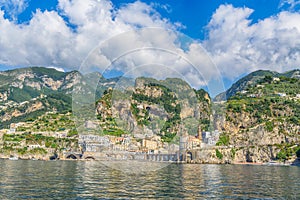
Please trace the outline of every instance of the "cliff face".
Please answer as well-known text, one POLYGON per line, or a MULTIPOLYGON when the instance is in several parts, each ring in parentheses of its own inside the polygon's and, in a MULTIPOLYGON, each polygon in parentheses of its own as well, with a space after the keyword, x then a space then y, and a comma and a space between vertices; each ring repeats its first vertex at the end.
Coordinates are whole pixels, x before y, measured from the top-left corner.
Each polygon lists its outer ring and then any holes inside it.
POLYGON ((267 76, 275 78, 283 77, 290 78, 300 78, 300 70, 296 68, 296 70, 289 71, 284 73, 279 73, 274 71, 262 70, 255 71, 245 76, 240 79, 235 83, 226 91, 218 95, 214 98, 214 101, 225 101, 238 93, 247 89, 248 88, 257 84, 267 76))
POLYGON ((97 73, 82 75, 77 71, 65 72, 61 72, 54 69, 41 67, 32 67, 28 68, 24 68, 0 72, 0 122, 1 120, 0 128, 7 128, 10 123, 35 119, 49 111, 54 111, 60 113, 65 113, 72 110, 72 95, 78 93, 83 93, 84 90, 87 94, 93 90, 89 86, 89 81, 99 82, 99 90, 95 91, 97 96, 101 96, 104 89, 108 88, 108 86, 113 86, 116 82, 113 80, 103 78, 101 74, 97 73))
POLYGON ((192 89, 187 83, 179 79, 168 79, 161 81, 145 78, 138 78, 135 83, 135 86, 123 92, 110 90, 99 100, 96 106, 97 113, 105 132, 117 127, 124 132, 129 132, 135 135, 144 134, 148 136, 159 135, 164 141, 169 142, 174 139, 179 132, 192 135, 198 134, 200 130, 208 129, 210 114, 210 99, 207 93, 202 90, 197 91, 192 89), (111 126, 108 125, 108 121, 110 121, 111 126))
MULTIPOLYGON (((273 159, 286 160, 295 159, 296 152, 300 152, 300 71, 296 70, 285 73, 258 71, 238 81, 230 91, 229 99, 225 102, 213 104, 207 92, 193 89, 181 79, 171 78, 164 80, 158 80, 147 78, 139 78, 135 80, 118 78, 106 79, 96 73, 84 76, 75 71, 66 73, 46 68, 27 68, 0 72, 0 129, 9 127, 10 123, 29 121, 33 121, 49 111, 57 111, 57 113, 66 113, 71 110, 72 94, 79 93, 82 100, 93 93, 99 99, 95 104, 88 101, 87 107, 92 107, 92 114, 96 114, 97 120, 92 122, 93 126, 99 125, 104 134, 119 136, 123 134, 132 134, 138 139, 158 137, 161 142, 179 142, 178 135, 196 135, 204 131, 217 129, 221 134, 216 147, 201 150, 193 156, 195 161, 205 163, 247 162, 266 162, 273 159), (91 86, 96 83, 98 87, 95 92, 91 86), (114 90, 108 88, 117 86, 114 90)), ((85 110, 79 110, 79 114, 84 114, 85 110)), ((70 126, 68 130, 74 130, 70 126)))
POLYGON ((33 67, 31 68, 26 68, 0 72, 0 112, 1 128, 6 127, 12 122, 25 121, 31 118, 35 118, 46 112, 55 110, 59 112, 65 112, 71 110, 71 93, 74 85, 81 81, 82 75, 76 71, 65 73, 53 69, 38 67, 33 67))
MULTIPOLYGON (((284 160, 295 159, 296 153, 300 148, 300 94, 300 82, 297 70, 280 77, 267 75, 254 84, 249 86, 238 92, 225 103, 217 105, 223 109, 225 114, 215 113, 215 125, 217 129, 222 130, 221 138, 227 138, 226 142, 220 142, 220 146, 231 146, 235 153, 235 157, 223 156, 232 161, 242 161, 265 162, 274 159, 284 160)), ((226 155, 225 150, 223 155, 226 155)))

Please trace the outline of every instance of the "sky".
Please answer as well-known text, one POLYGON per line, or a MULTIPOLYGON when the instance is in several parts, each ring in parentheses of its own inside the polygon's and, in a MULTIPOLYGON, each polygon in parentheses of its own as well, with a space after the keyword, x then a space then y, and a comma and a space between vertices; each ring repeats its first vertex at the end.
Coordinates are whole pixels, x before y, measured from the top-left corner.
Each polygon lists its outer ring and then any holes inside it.
POLYGON ((226 1, 216 0, 143 0, 139 1, 127 0, 0 0, 0 70, 14 69, 19 67, 38 66, 52 67, 66 71, 77 69, 84 72, 98 71, 108 76, 121 75, 152 75, 156 78, 164 78, 169 75, 183 78, 196 88, 205 87, 211 83, 220 84, 227 88, 235 81, 246 74, 261 69, 283 72, 300 67, 300 0, 230 0, 226 1))

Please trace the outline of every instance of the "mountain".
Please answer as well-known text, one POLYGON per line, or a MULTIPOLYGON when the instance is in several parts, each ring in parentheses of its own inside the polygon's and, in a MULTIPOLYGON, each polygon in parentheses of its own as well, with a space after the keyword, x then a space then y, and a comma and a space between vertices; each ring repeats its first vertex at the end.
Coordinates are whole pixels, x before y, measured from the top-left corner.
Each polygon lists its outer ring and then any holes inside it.
POLYGON ((214 101, 224 101, 228 99, 236 94, 245 90, 249 87, 254 85, 258 83, 267 76, 275 77, 300 78, 300 70, 296 68, 296 70, 289 71, 284 73, 280 73, 272 71, 266 70, 259 70, 251 73, 240 79, 235 83, 226 91, 218 95, 214 98, 214 101))
POLYGON ((216 104, 223 109, 219 112, 214 112, 215 125, 222 133, 219 144, 234 147, 232 151, 235 153, 235 158, 230 158, 242 162, 267 162, 270 160, 278 159, 283 161, 296 158, 296 152, 300 152, 300 87, 299 70, 295 70, 281 74, 267 71, 261 71, 253 73, 237 82, 234 86, 235 92, 226 102, 216 104))
POLYGON ((281 161, 295 159, 300 151, 300 69, 282 73, 261 70, 252 73, 238 81, 225 93, 227 101, 213 103, 208 93, 202 89, 198 90, 193 89, 183 80, 176 78, 168 78, 163 80, 141 77, 134 80, 129 78, 119 77, 108 80, 98 73, 94 73, 83 75, 77 71, 61 72, 51 69, 39 67, 32 67, 0 72, 0 144, 5 155, 11 152, 24 153, 32 152, 33 156, 37 150, 41 153, 56 151, 61 152, 65 149, 78 150, 78 132, 90 134, 96 133, 105 135, 114 138, 124 135, 130 135, 133 142, 129 148, 142 150, 142 141, 148 140, 150 147, 153 141, 158 144, 157 148, 163 148, 166 143, 172 145, 179 142, 178 134, 189 136, 192 142, 198 134, 197 141, 209 137, 217 141, 217 147, 201 149, 198 155, 199 162, 216 163, 241 162, 267 162, 276 158, 281 161), (10 130, 4 129, 17 122, 21 122, 16 128, 17 134, 9 134, 10 130), (39 148, 25 149, 28 142, 32 145, 40 144, 44 149, 39 148), (219 139, 212 137, 212 129, 220 133, 219 139), (55 139, 62 136, 64 139, 55 139))
MULTIPOLYGON (((116 104, 114 110, 119 111, 118 122, 127 123, 128 127, 121 127, 122 132, 131 131, 138 133, 145 131, 152 134, 169 135, 164 137, 167 140, 172 139, 179 128, 183 129, 191 135, 196 135, 199 131, 196 127, 202 130, 208 130, 210 125, 210 116, 211 112, 210 107, 211 100, 207 92, 203 90, 195 90, 182 80, 175 78, 169 78, 161 81, 149 78, 142 77, 135 80, 124 77, 118 77, 107 79, 98 73, 94 73, 83 75, 79 71, 61 72, 54 69, 40 67, 31 67, 0 72, 0 128, 8 128, 11 123, 33 121, 49 112, 61 114, 72 112, 78 118, 82 118, 82 124, 87 118, 95 119, 95 101, 98 99, 96 106, 99 118, 101 112, 106 116, 103 124, 107 124, 112 117, 110 104, 109 102, 113 100, 116 104), (182 122, 186 123, 183 127, 179 127, 182 122), (160 124, 153 124, 157 122, 160 124)), ((107 128, 106 132, 114 134, 111 129, 117 129, 115 125, 115 128, 107 128)))
POLYGON ((190 135, 194 135, 201 134, 201 131, 208 130, 210 126, 211 106, 211 101, 208 93, 203 90, 193 90, 187 83, 180 79, 174 78, 168 78, 165 80, 158 80, 142 77, 135 80, 135 86, 123 91, 117 90, 108 90, 102 98, 98 100, 96 105, 97 109, 97 117, 100 121, 99 124, 105 134, 114 135, 121 135, 125 133, 129 133, 134 135, 139 138, 158 136, 165 142, 171 142, 179 139, 178 133, 182 133, 190 135))
POLYGON ((54 111, 58 113, 66 113, 72 110, 72 95, 76 94, 91 93, 95 94, 96 98, 100 98, 104 90, 110 87, 114 87, 118 80, 118 78, 110 79, 106 79, 99 73, 94 73, 83 75, 79 71, 62 72, 51 68, 39 67, 30 67, 28 68, 24 68, 11 70, 0 72, 0 122, 1 120, 0 128, 8 127, 11 123, 15 122, 31 120, 35 119, 39 116, 43 115, 45 112, 54 111), (96 84, 95 88, 92 87, 96 84))
POLYGON ((197 140, 194 135, 201 135, 202 131, 211 130, 211 100, 207 92, 201 89, 196 91, 184 81, 177 78, 168 78, 163 80, 141 77, 134 80, 130 78, 120 77, 105 79, 100 73, 94 73, 83 75, 76 71, 68 72, 60 72, 53 69, 38 67, 26 68, 0 72, 0 157, 5 157, 13 155, 26 159, 34 159, 64 158, 66 151, 80 151, 86 147, 80 145, 80 135, 91 134, 106 138, 110 138, 114 147, 118 148, 122 146, 118 140, 125 137, 130 142, 127 147, 131 150, 135 150, 147 152, 148 149, 166 151, 178 148, 179 140, 179 133, 197 140))

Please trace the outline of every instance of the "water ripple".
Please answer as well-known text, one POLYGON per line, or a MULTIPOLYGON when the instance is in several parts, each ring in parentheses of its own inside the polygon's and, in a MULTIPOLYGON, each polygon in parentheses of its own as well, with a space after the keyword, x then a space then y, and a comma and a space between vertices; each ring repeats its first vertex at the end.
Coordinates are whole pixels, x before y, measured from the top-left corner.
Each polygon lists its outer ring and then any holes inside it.
POLYGON ((63 161, 55 162, 33 161, 18 161, 0 160, 0 169, 1 173, 0 184, 0 199, 300 199, 300 167, 294 167, 247 166, 233 165, 179 165, 173 164, 155 171, 141 173, 137 174, 131 173, 127 173, 109 167, 100 162, 79 162, 63 161))

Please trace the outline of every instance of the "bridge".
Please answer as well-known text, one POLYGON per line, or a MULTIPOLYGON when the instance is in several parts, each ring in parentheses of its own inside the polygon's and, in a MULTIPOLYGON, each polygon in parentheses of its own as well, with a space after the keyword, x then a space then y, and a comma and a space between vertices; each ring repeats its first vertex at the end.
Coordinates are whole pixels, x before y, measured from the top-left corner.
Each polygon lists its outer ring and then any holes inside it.
POLYGON ((158 162, 186 162, 192 160, 197 156, 195 151, 185 151, 180 153, 176 152, 177 153, 163 154, 151 154, 138 152, 116 151, 104 151, 102 152, 86 152, 82 153, 76 152, 67 152, 64 154, 64 158, 67 159, 79 160, 80 159, 101 160, 140 160, 158 162))
POLYGON ((171 161, 175 162, 178 161, 182 161, 182 159, 186 157, 178 154, 179 153, 167 154, 152 154, 137 152, 117 151, 105 151, 101 152, 84 152, 83 154, 74 152, 69 152, 65 154, 65 158, 68 159, 82 159, 103 160, 108 160, 106 161, 113 160, 140 160, 158 162, 164 162, 171 161))
POLYGON ((116 151, 112 151, 110 152, 105 152, 105 157, 106 155, 107 160, 138 160, 153 161, 157 162, 170 161, 177 161, 178 159, 178 155, 176 154, 151 154, 136 152, 130 152, 116 151))
POLYGON ((172 161, 174 162, 180 160, 180 156, 177 154, 146 154, 146 160, 151 161, 161 162, 164 161, 172 161))
POLYGON ((82 153, 74 152, 68 152, 64 154, 64 158, 67 159, 71 159, 75 160, 76 159, 77 160, 82 158, 83 154, 82 153))

